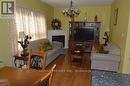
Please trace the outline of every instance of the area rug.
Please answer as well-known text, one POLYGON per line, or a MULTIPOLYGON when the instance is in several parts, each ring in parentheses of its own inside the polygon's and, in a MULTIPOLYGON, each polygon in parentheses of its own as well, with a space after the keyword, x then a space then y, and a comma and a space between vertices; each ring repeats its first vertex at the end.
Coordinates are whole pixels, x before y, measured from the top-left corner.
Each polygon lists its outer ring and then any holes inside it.
POLYGON ((130 86, 130 75, 126 74, 124 74, 113 72, 104 71, 98 70, 92 70, 92 86, 130 86))

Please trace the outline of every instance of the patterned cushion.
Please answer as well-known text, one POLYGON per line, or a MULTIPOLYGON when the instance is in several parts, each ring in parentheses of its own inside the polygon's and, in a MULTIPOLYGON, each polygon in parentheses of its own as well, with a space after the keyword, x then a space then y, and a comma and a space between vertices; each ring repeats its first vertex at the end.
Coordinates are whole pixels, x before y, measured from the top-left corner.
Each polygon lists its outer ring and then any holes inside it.
POLYGON ((39 70, 42 69, 42 62, 41 59, 42 61, 41 57, 34 55, 33 54, 31 61, 31 68, 39 70))

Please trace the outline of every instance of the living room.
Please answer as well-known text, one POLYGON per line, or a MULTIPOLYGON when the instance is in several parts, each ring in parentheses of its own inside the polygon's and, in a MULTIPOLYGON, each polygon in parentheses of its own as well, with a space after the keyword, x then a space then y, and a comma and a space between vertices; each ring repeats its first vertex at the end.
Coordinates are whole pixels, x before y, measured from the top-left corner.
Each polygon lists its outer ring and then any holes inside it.
MULTIPOLYGON (((118 46, 120 50, 120 56, 119 69, 119 73, 128 74, 130 74, 130 68, 129 70, 130 60, 130 50, 129 52, 130 44, 130 38, 129 40, 130 34, 130 18, 129 20, 130 14, 130 7, 129 5, 130 1, 128 0, 107 0, 109 1, 105 3, 105 1, 101 0, 92 3, 88 4, 89 3, 84 3, 82 7, 82 5, 78 6, 76 0, 74 0, 73 2, 74 7, 80 10, 80 14, 76 17, 75 16, 75 21, 91 22, 95 22, 94 21, 95 16, 97 16, 97 21, 100 22, 101 22, 100 31, 100 43, 103 44, 104 42, 103 38, 104 36, 105 30, 106 32, 109 28, 110 33, 109 38, 110 36, 110 41, 118 46), (115 12, 115 8, 116 10, 118 7, 118 13, 115 12), (100 2, 100 1, 104 1, 102 2, 100 2), (116 18, 115 16, 116 14, 116 18)), ((47 27, 46 32, 48 32, 47 30, 52 30, 52 28, 51 23, 54 18, 59 19, 61 22, 61 28, 69 33, 69 24, 70 18, 63 15, 62 12, 64 9, 69 7, 70 1, 66 1, 67 5, 68 6, 64 7, 64 3, 60 4, 58 8, 57 2, 53 1, 50 4, 57 3, 53 5, 52 6, 47 4, 48 3, 44 0, 15 0, 15 5, 21 7, 28 9, 33 9, 38 11, 42 11, 45 15, 46 19, 46 27, 47 27)), ((0 21, 0 25, 1 29, 0 36, 1 41, 0 46, 0 57, 2 61, 2 66, 14 66, 13 57, 10 56, 11 51, 10 46, 10 39, 13 39, 13 36, 9 37, 10 31, 10 30, 14 31, 13 30, 9 25, 9 22, 7 18, 2 18, 1 16, 0 21)), ((47 34, 49 33, 45 33, 47 38, 47 34)), ((69 37, 68 35, 67 39, 69 37)), ((61 2, 63 1, 58 1, 61 2)), ((130 85, 125 85, 128 86, 130 85)))

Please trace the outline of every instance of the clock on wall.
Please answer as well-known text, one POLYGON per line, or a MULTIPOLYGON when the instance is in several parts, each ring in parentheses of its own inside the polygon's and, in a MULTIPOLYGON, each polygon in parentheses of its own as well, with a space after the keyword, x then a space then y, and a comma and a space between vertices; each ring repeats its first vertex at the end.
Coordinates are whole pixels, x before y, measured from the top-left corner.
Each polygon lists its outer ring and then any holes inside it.
POLYGON ((61 21, 57 19, 53 19, 51 23, 52 28, 56 30, 57 29, 61 29, 61 21))

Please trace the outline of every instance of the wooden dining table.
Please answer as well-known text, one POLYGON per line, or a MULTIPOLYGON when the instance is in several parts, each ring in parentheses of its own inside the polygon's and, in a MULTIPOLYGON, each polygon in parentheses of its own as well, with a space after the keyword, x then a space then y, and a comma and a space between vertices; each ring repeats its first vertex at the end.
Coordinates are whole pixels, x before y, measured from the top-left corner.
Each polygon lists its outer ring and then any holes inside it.
POLYGON ((2 80, 8 80, 9 86, 31 86, 38 81, 48 73, 47 71, 43 71, 42 69, 42 71, 31 69, 21 69, 10 67, 2 67, 4 68, 0 68, 0 80, 4 79, 2 80))

